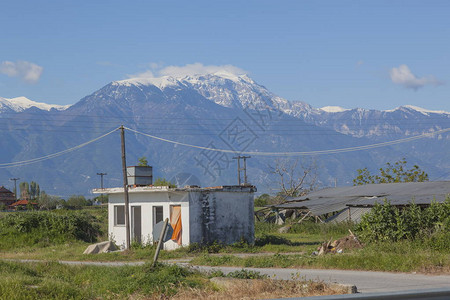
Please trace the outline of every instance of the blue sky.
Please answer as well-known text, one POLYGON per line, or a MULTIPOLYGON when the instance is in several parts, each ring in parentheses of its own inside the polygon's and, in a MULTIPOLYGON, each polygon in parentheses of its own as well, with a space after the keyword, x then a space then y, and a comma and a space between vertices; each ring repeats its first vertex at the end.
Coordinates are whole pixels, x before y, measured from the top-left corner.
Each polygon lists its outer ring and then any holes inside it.
POLYGON ((36 101, 57 104, 72 104, 110 82, 148 71, 156 74, 170 66, 182 66, 198 63, 208 66, 231 65, 246 71, 253 79, 278 95, 289 100, 302 100, 316 107, 338 105, 348 108, 390 109, 409 104, 435 110, 450 110, 450 1, 59 1, 16 1, 2 1, 0 24, 0 96, 8 98, 24 96, 36 101))

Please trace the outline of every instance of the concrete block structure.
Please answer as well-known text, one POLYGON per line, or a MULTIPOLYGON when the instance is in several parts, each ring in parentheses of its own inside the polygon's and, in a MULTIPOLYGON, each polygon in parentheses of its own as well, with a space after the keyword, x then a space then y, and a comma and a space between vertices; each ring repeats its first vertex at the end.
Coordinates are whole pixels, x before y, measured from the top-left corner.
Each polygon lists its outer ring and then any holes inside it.
MULTIPOLYGON (((250 243, 254 243, 254 193, 257 189, 253 186, 222 186, 206 188, 195 187, 175 188, 170 188, 166 186, 136 186, 128 188, 130 220, 130 235, 132 240, 142 243, 152 243, 154 239, 152 234, 153 228, 156 224, 168 218, 174 231, 172 239, 164 243, 164 249, 169 250, 194 243, 205 244, 216 242, 226 244, 232 244, 242 239, 250 243)), ((109 195, 108 212, 108 229, 110 238, 119 246, 124 246, 126 242, 124 188, 110 188, 94 190, 97 194, 103 193, 109 195)))

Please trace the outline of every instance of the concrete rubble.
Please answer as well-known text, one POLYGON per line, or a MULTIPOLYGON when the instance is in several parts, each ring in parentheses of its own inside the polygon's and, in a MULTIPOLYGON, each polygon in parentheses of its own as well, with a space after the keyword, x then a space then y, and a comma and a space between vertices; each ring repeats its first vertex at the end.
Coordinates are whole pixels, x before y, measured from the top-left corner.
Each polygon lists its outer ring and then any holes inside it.
POLYGON ((107 241, 98 243, 90 245, 89 245, 83 253, 84 254, 90 254, 107 253, 118 250, 117 246, 112 242, 110 241, 107 241))
POLYGON ((363 245, 355 235, 349 230, 350 231, 350 235, 334 241, 332 242, 331 241, 325 242, 312 254, 319 255, 323 255, 329 253, 341 253, 345 251, 343 250, 358 249, 363 248, 363 245))

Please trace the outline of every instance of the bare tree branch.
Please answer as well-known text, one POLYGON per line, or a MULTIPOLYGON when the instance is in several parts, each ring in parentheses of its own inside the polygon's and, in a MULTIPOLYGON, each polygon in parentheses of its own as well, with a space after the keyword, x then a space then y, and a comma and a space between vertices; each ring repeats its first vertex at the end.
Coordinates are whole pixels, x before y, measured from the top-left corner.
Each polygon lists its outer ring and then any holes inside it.
POLYGON ((278 184, 280 187, 280 191, 279 195, 284 199, 284 197, 295 197, 304 195, 315 189, 317 182, 317 166, 314 160, 308 161, 296 159, 296 160, 287 159, 283 160, 277 159, 274 166, 269 166, 271 173, 277 175, 278 179, 278 184))

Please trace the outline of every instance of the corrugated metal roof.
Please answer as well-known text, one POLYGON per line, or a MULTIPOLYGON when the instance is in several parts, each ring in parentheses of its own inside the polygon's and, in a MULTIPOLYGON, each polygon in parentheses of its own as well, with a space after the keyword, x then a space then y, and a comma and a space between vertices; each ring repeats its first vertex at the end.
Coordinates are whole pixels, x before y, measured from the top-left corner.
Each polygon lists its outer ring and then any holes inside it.
POLYGON ((326 198, 317 198, 305 201, 299 202, 292 202, 279 205, 275 206, 278 208, 292 208, 290 209, 296 208, 309 209, 313 214, 318 216, 323 214, 341 210, 347 208, 346 204, 350 202, 357 201, 358 197, 328 197, 326 198))
POLYGON ((385 198, 394 205, 407 205, 413 201, 417 204, 429 204, 433 201, 439 202, 443 202, 450 193, 450 181, 438 181, 434 182, 418 182, 398 183, 372 184, 356 186, 332 188, 323 189, 298 198, 292 198, 289 202, 276 206, 278 208, 294 208, 309 209, 315 216, 342 210, 349 206, 372 206, 376 203, 383 203, 385 198))
POLYGON ((371 210, 371 208, 367 208, 363 207, 362 208, 358 207, 347 207, 347 208, 341 211, 335 215, 327 219, 325 222, 331 222, 338 223, 347 221, 351 221, 357 223, 361 221, 362 214, 363 215, 371 210), (349 209, 350 211, 350 218, 349 215, 349 209))

